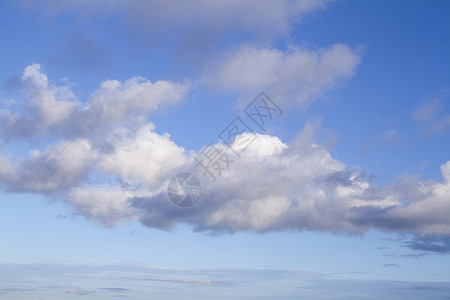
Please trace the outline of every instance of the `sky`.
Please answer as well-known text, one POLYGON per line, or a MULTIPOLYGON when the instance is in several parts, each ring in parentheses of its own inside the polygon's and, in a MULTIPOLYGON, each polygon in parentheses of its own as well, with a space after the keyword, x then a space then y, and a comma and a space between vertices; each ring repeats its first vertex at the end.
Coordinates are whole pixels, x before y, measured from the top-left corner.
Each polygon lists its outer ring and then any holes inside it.
POLYGON ((176 1, 114 0, 4 0, 0 2, 0 299, 325 299, 449 299, 450 291, 450 44, 450 1, 320 0, 176 1), (177 202, 177 196, 194 202, 177 202))

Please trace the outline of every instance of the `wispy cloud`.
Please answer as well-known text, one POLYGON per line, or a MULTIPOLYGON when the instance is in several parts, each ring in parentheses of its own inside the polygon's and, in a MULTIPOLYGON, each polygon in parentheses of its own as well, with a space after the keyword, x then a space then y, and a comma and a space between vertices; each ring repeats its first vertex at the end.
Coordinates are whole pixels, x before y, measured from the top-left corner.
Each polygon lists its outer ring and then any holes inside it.
POLYGON ((375 147, 399 141, 400 135, 398 131, 394 129, 390 128, 385 131, 381 134, 375 138, 367 145, 362 148, 359 152, 360 156, 365 154, 371 149, 375 147))
MULTIPOLYGON (((413 178, 405 184, 395 184, 391 187, 372 185, 361 170, 350 169, 342 162, 333 158, 327 149, 312 140, 312 133, 318 124, 307 124, 294 141, 286 143, 276 136, 256 134, 257 138, 221 179, 213 184, 207 177, 203 181, 205 187, 202 200, 193 209, 181 210, 167 202, 165 191, 169 177, 180 172, 200 172, 193 164, 194 151, 189 152, 172 140, 169 135, 156 133, 154 124, 148 122, 148 114, 181 102, 190 88, 190 84, 165 81, 152 82, 137 77, 123 82, 108 80, 85 101, 79 101, 68 86, 58 86, 50 82, 37 64, 25 68, 22 80, 25 98, 13 108, 6 106, 0 119, 3 124, 1 134, 5 141, 34 141, 42 139, 55 141, 43 149, 30 149, 29 155, 17 164, 4 157, 0 159, 0 179, 6 190, 12 192, 33 192, 51 196, 69 202, 75 213, 106 226, 114 226, 125 220, 140 220, 145 226, 168 229, 180 223, 190 224, 194 229, 218 233, 248 230, 262 232, 286 229, 361 233, 373 228, 402 233, 410 233, 422 236, 450 236, 449 206, 450 162, 441 165, 442 182, 422 182, 413 178), (26 130, 18 130, 16 124, 25 124, 26 130)), ((215 146, 230 157, 234 155, 230 148, 218 142, 215 146)), ((380 138, 380 142, 391 139, 396 131, 388 131, 380 138)), ((439 251, 440 247, 428 247, 427 251, 439 251)), ((425 247, 412 242, 410 248, 425 247)))
POLYGON ((438 95, 426 97, 423 102, 416 110, 413 114, 413 118, 420 122, 425 127, 420 132, 421 135, 427 136, 435 134, 447 134, 450 129, 450 114, 443 114, 444 108, 450 100, 450 91, 446 90, 442 90, 436 94, 438 95))
POLYGON ((315 1, 305 0, 294 1, 282 0, 276 2, 264 0, 260 1, 253 0, 247 1, 212 1, 203 0, 191 2, 177 1, 168 2, 159 0, 153 1, 129 0, 131 1, 113 0, 73 1, 58 1, 40 0, 36 1, 24 0, 18 0, 23 8, 38 11, 52 15, 73 12, 84 16, 83 20, 97 17, 104 18, 113 13, 119 16, 120 24, 140 35, 142 39, 149 39, 153 42, 157 41, 162 42, 167 41, 167 36, 175 38, 185 45, 196 42, 201 44, 203 50, 210 43, 216 42, 230 34, 244 34, 248 36, 253 36, 260 40, 270 40, 279 35, 284 36, 290 32, 291 26, 307 13, 325 8, 332 0, 319 0, 315 1))
POLYGON ((415 250, 422 251, 427 251, 445 254, 450 252, 450 236, 416 236, 412 239, 404 242, 404 245, 415 250))
POLYGON ((331 89, 342 86, 347 80, 353 76, 361 59, 360 53, 342 44, 336 44, 326 48, 315 50, 292 47, 284 51, 272 48, 261 48, 250 45, 244 45, 225 53, 217 63, 213 64, 206 73, 204 81, 217 88, 231 92, 235 92, 248 98, 262 90, 266 91, 274 97, 285 104, 292 103, 300 104, 305 107, 331 89))
POLYGON ((177 269, 149 267, 144 264, 56 264, 36 264, 0 265, 0 270, 8 270, 8 274, 0 271, 0 277, 5 278, 0 284, 0 293, 9 297, 36 295, 46 300, 58 295, 58 299, 71 299, 75 296, 79 296, 83 299, 97 299, 101 297, 124 297, 137 298, 150 294, 155 297, 193 299, 204 297, 213 298, 219 294, 226 298, 253 299, 296 299, 300 297, 310 299, 323 299, 324 289, 338 298, 363 298, 374 297, 386 299, 420 299, 424 295, 417 295, 419 289, 427 292, 427 296, 434 298, 444 296, 450 288, 450 282, 435 282, 375 280, 361 279, 361 274, 366 273, 373 277, 369 272, 349 272, 343 280, 342 274, 317 273, 293 269, 261 269, 243 268, 211 269, 177 269))

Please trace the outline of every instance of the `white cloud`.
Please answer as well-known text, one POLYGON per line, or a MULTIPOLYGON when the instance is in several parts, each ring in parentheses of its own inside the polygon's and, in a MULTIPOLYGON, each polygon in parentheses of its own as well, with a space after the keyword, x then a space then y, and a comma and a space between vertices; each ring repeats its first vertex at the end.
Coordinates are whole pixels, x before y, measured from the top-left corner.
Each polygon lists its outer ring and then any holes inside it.
POLYGON ((7 102, 0 114, 0 135, 6 143, 11 139, 31 141, 38 147, 41 140, 52 142, 43 150, 32 150, 17 167, 5 158, 1 158, 0 180, 5 184, 8 190, 38 192, 59 195, 65 191, 89 180, 90 173, 98 171, 127 180, 142 181, 148 185, 157 182, 173 169, 186 163, 182 148, 174 144, 167 134, 161 135, 154 132, 154 126, 147 122, 149 113, 180 102, 191 86, 188 82, 179 83, 159 80, 153 83, 140 77, 135 77, 122 83, 115 80, 106 81, 90 97, 85 103, 78 101, 68 85, 59 86, 49 81, 48 77, 42 73, 40 65, 34 64, 25 68, 20 85, 24 92, 24 100, 7 102))
POLYGON ((414 118, 421 122, 424 122, 429 121, 435 118, 436 114, 440 111, 442 106, 439 98, 437 98, 427 103, 425 103, 417 108, 413 115, 414 118))
POLYGON ((36 116, 40 122, 44 122, 50 125, 61 122, 67 119, 74 109, 76 109, 77 103, 74 95, 68 87, 58 87, 49 83, 47 76, 40 71, 40 64, 34 64, 25 68, 22 78, 28 98, 29 105, 37 110, 36 116))
MULTIPOLYGON (((192 209, 181 213, 179 209, 168 204, 164 192, 149 198, 137 197, 132 200, 133 206, 144 212, 140 220, 149 227, 165 228, 181 223, 191 224, 196 230, 233 232, 243 230, 267 231, 287 229, 361 233, 373 228, 396 232, 409 233, 426 236, 433 235, 450 235, 450 161, 441 166, 444 182, 410 182, 408 186, 393 189, 372 185, 359 170, 350 170, 341 162, 332 158, 329 152, 323 147, 305 139, 308 134, 300 134, 297 140, 288 145, 275 136, 259 135, 257 140, 238 158, 234 156, 234 161, 226 172, 213 183, 199 173, 205 186, 201 201, 192 209), (418 189, 414 193, 410 189, 418 189)), ((233 153, 221 144, 215 145, 232 157, 233 153)))
POLYGON ((0 157, 0 182, 4 182, 6 181, 13 180, 16 175, 17 168, 18 167, 11 162, 6 158, 1 156, 0 157))
POLYGON ((3 109, 0 114, 0 122, 2 126, 0 130, 7 139, 17 136, 27 136, 39 134, 44 134, 52 130, 56 130, 61 127, 68 118, 77 108, 79 104, 75 96, 69 87, 65 86, 58 86, 50 82, 45 74, 41 73, 41 66, 38 64, 33 64, 26 67, 21 78, 20 84, 25 95, 25 100, 21 101, 13 101, 9 104, 14 110, 9 110, 3 109))
POLYGON ((45 74, 41 73, 39 64, 34 64, 25 68, 21 83, 25 94, 25 100, 13 102, 13 108, 0 110, 0 132, 5 140, 25 137, 32 140, 37 140, 52 135, 56 137, 75 138, 85 138, 93 135, 98 136, 107 134, 116 127, 137 123, 147 123, 148 114, 156 110, 175 105, 181 102, 191 86, 189 82, 176 82, 160 80, 153 83, 141 77, 134 77, 122 83, 116 80, 109 80, 102 83, 100 88, 96 90, 86 102, 81 102, 77 100, 70 87, 65 85, 59 86, 50 82, 45 74))
POLYGON ((169 176, 173 176, 174 172, 182 167, 187 165, 188 159, 184 153, 184 149, 173 142, 167 134, 161 135, 155 133, 153 124, 147 124, 136 131, 128 130, 122 130, 114 136, 114 140, 110 142, 114 145, 114 150, 103 154, 99 160, 98 166, 102 172, 120 176, 126 180, 143 183, 149 186, 159 185, 162 181, 166 180, 169 176))
POLYGON ((81 182, 85 179, 90 166, 96 158, 96 152, 92 149, 88 140, 82 139, 79 140, 62 142, 48 148, 43 152, 36 151, 31 151, 30 156, 23 162, 13 181, 12 178, 7 179, 12 190, 51 193, 58 192, 81 182))
POLYGON ((421 198, 408 199, 408 205, 398 206, 386 213, 386 217, 397 224, 399 230, 407 231, 413 231, 421 235, 445 235, 450 236, 450 160, 441 166, 441 171, 444 182, 417 182, 417 188, 420 193, 421 198))
POLYGON ((19 0, 23 7, 41 11, 52 14, 57 14, 72 11, 92 17, 105 16, 113 12, 119 14, 123 23, 127 24, 133 31, 138 33, 141 39, 149 38, 162 40, 164 36, 177 33, 179 38, 188 42, 206 43, 219 40, 226 34, 232 32, 238 32, 255 35, 260 39, 268 39, 288 34, 292 23, 297 21, 305 14, 319 9, 323 9, 330 0, 281 0, 277 1, 263 0, 250 0, 246 1, 234 0, 227 0, 211 1, 207 0, 185 1, 170 1, 158 0, 154 1, 136 0, 101 0, 81 1, 19 0))
POLYGON ((327 150, 309 140, 302 140, 308 134, 301 134, 299 139, 289 145, 282 142, 279 138, 267 135, 259 135, 252 145, 238 158, 225 146, 221 144, 215 145, 234 159, 227 171, 213 183, 208 182, 208 178, 200 175, 205 185, 204 194, 201 200, 192 210, 180 214, 178 208, 171 206, 162 194, 148 199, 138 198, 132 201, 134 206, 146 212, 141 218, 142 223, 152 227, 166 228, 179 222, 190 224, 199 230, 217 230, 232 231, 247 230, 266 231, 287 229, 308 230, 318 230, 362 232, 368 228, 351 222, 346 216, 352 209, 364 206, 374 206, 380 209, 398 204, 394 195, 378 191, 366 180, 360 172, 348 170, 344 164, 332 158, 327 150))
MULTIPOLYGON (((8 191, 32 192, 55 196, 68 202, 76 212, 95 222, 108 226, 114 226, 125 220, 139 220, 147 226, 165 229, 180 223, 190 224, 197 230, 222 231, 233 232, 243 230, 268 231, 289 229, 360 233, 372 228, 423 235, 435 235, 450 236, 450 161, 442 166, 443 182, 410 182, 406 188, 392 188, 376 186, 370 183, 359 170, 351 170, 343 163, 333 158, 324 147, 315 143, 311 137, 315 125, 309 123, 294 141, 286 143, 276 136, 257 134, 257 139, 238 157, 227 147, 221 143, 214 145, 233 159, 229 168, 213 184, 196 169, 205 187, 202 199, 192 208, 180 209, 168 202, 165 190, 170 177, 180 172, 195 170, 192 163, 194 153, 188 152, 171 140, 168 134, 157 134, 153 124, 145 122, 147 112, 180 102, 190 85, 166 81, 153 83, 137 78, 125 82, 107 81, 81 106, 69 89, 52 84, 40 71, 37 64, 26 69, 23 79, 27 94, 24 102, 17 102, 14 112, 4 108, 2 116, 12 116, 36 126, 28 134, 37 139, 42 137, 45 128, 50 131, 55 123, 60 129, 52 132, 58 141, 41 151, 35 150, 19 164, 15 165, 5 158, 0 158, 0 180, 8 191), (87 130, 70 129, 88 120, 87 130), (47 113, 58 115, 45 120, 34 121, 47 113), (58 108, 42 108, 45 102, 52 103, 58 108), (29 107, 37 107, 33 114, 25 115, 29 107)), ((336 84, 333 76, 321 74, 337 68, 344 74, 351 73, 354 67, 342 62, 333 64, 339 53, 352 53, 347 47, 339 45, 316 53, 295 52, 289 55, 270 50, 266 54, 288 64, 285 60, 312 62, 312 81, 316 80, 321 88, 336 84)), ((24 137, 10 128, 5 133, 24 137)), ((396 132, 387 131, 384 137, 389 138, 396 132)))
POLYGON ((178 104, 186 93, 189 87, 189 83, 177 83, 161 80, 154 83, 148 81, 141 77, 134 77, 122 83, 116 80, 109 80, 102 83, 100 88, 96 91, 92 95, 86 109, 92 113, 92 117, 109 123, 116 124, 136 115, 142 115, 168 106, 172 106, 178 104))
POLYGON ((301 104, 308 104, 329 90, 340 86, 353 76, 361 58, 359 54, 343 44, 335 44, 328 48, 324 48, 316 51, 293 47, 286 51, 270 48, 259 48, 254 46, 244 45, 226 54, 217 64, 212 66, 206 73, 204 80, 212 86, 228 91, 234 91, 247 96, 254 95, 262 90, 266 91, 273 97, 281 101, 292 101, 301 104))
POLYGON ((82 186, 70 189, 65 197, 65 199, 73 208, 76 213, 81 214, 90 220, 109 227, 117 225, 123 221, 136 219, 137 214, 136 210, 130 207, 128 200, 136 195, 131 191, 123 189, 119 186, 102 186, 82 185, 82 186))

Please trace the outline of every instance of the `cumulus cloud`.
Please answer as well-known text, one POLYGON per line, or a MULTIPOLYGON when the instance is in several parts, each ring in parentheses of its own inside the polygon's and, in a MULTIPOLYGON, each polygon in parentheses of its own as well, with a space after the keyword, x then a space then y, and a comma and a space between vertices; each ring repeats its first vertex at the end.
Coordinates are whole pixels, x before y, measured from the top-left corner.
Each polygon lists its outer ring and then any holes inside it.
POLYGON ((123 178, 143 183, 149 186, 154 186, 159 184, 178 169, 187 165, 189 158, 184 155, 185 150, 174 143, 170 138, 168 134, 160 135, 154 132, 154 124, 148 124, 134 131, 124 129, 120 131, 111 142, 114 146, 114 150, 103 155, 100 159, 98 164, 99 170, 105 173, 116 174, 120 174, 123 178))
POLYGON ((422 122, 426 122, 431 120, 435 118, 436 114, 441 110, 442 106, 439 99, 433 99, 433 100, 418 107, 416 111, 414 112, 413 117, 419 121, 422 122))
MULTIPOLYGON (((287 229, 362 232, 367 228, 352 223, 345 216, 352 208, 373 205, 381 209, 394 205, 397 201, 392 195, 374 189, 357 170, 348 170, 344 164, 332 158, 328 151, 321 146, 304 139, 305 135, 301 134, 298 139, 289 145, 285 144, 277 137, 266 135, 260 135, 239 158, 235 158, 229 169, 214 183, 208 182, 208 178, 201 177, 205 180, 204 196, 194 209, 182 212, 177 208, 165 204, 167 201, 162 193, 149 199, 140 197, 133 198, 133 206, 145 211, 140 220, 148 226, 166 228, 179 222, 191 224, 196 230, 225 231, 232 232, 242 230, 270 231, 287 229), (162 220, 159 225, 155 220, 162 220)), ((219 144, 215 145, 231 157, 233 153, 226 145, 219 144)))
POLYGON ((73 289, 68 289, 66 292, 66 294, 82 296, 91 295, 89 294, 94 294, 97 292, 94 290, 86 290, 78 288, 71 288, 73 289))
POLYGON ((138 54, 147 55, 150 50, 167 56, 170 61, 176 61, 178 67, 175 73, 180 74, 180 70, 187 71, 198 76, 203 67, 210 64, 210 60, 219 49, 223 49, 237 43, 249 43, 266 46, 271 45, 280 40, 288 40, 292 29, 303 20, 304 15, 323 10, 336 0, 220 0, 216 1, 202 0, 188 1, 140 0, 14 0, 25 10, 41 13, 51 18, 61 14, 74 14, 76 22, 69 22, 65 27, 69 31, 66 41, 61 41, 59 47, 51 57, 52 62, 67 68, 90 70, 94 67, 107 67, 104 62, 124 54, 118 53, 116 47, 99 47, 99 43, 92 40, 92 37, 103 35, 105 30, 98 30, 97 21, 102 20, 114 25, 107 29, 113 35, 121 34, 120 39, 138 54))
POLYGON ((177 83, 161 80, 154 83, 148 81, 141 77, 134 77, 122 83, 116 80, 110 80, 103 82, 100 88, 94 92, 86 108, 94 115, 96 119, 100 118, 103 121, 108 121, 112 124, 116 124, 123 121, 131 116, 142 115, 168 106, 172 106, 179 103, 186 92, 189 85, 188 83, 177 83))
POLYGON ((19 138, 39 139, 48 136, 75 138, 85 137, 89 135, 103 135, 113 128, 126 124, 141 122, 145 123, 148 118, 148 114, 158 109, 178 104, 190 88, 190 82, 175 82, 160 80, 154 83, 141 77, 135 77, 123 82, 112 80, 104 81, 99 88, 91 96, 88 101, 82 102, 77 99, 69 86, 59 86, 49 81, 46 75, 41 72, 41 66, 36 63, 25 68, 20 85, 25 93, 25 98, 21 101, 17 101, 11 104, 9 108, 0 110, 0 131, 4 140, 19 138))
POLYGON ((42 134, 52 130, 57 130, 61 125, 71 114, 75 110, 79 104, 70 88, 65 86, 57 86, 49 82, 47 76, 41 72, 41 67, 38 63, 25 67, 19 86, 26 96, 24 101, 10 103, 11 108, 8 110, 3 108, 0 112, 0 130, 4 139, 8 140, 14 137, 23 137, 42 134))
MULTIPOLYGON (((236 157, 229 170, 222 175, 216 182, 210 182, 207 177, 202 177, 200 169, 198 175, 205 185, 202 198, 194 207, 185 210, 169 205, 164 191, 149 197, 136 196, 131 199, 131 205, 141 212, 140 221, 147 226, 156 228, 167 229, 179 223, 190 224, 195 230, 214 232, 233 232, 245 230, 264 232, 278 230, 301 230, 361 233, 374 228, 385 231, 412 234, 416 237, 405 245, 413 249, 424 249, 430 251, 447 252, 450 238, 450 161, 442 165, 441 169, 443 178, 443 182, 408 182, 407 186, 395 185, 391 187, 376 186, 370 183, 361 171, 350 169, 341 162, 333 158, 325 148, 304 138, 308 135, 301 134, 293 143, 285 144, 277 137, 266 135, 258 135, 258 139, 245 151, 241 157, 236 157)), ((218 143, 216 146, 232 157, 233 153, 223 145, 218 143)))
POLYGON ((441 171, 444 182, 417 182, 417 189, 421 196, 414 198, 402 199, 408 203, 405 205, 397 205, 382 213, 377 211, 372 212, 372 219, 365 216, 363 218, 368 224, 375 222, 379 227, 392 229, 400 231, 411 232, 417 233, 421 235, 430 235, 437 234, 450 236, 450 160, 446 163, 441 165, 441 171))
POLYGON ((128 199, 136 195, 130 191, 119 186, 103 186, 84 185, 70 189, 64 196, 64 199, 72 206, 76 213, 85 216, 89 220, 108 227, 118 225, 123 221, 136 219, 137 212, 130 206, 128 199))
MULTIPOLYGON (((185 150, 174 143, 168 134, 156 134, 154 125, 148 122, 148 114, 156 110, 178 104, 187 92, 190 86, 188 82, 179 83, 167 81, 151 82, 140 77, 135 77, 123 82, 112 80, 105 81, 84 103, 77 99, 69 86, 59 86, 49 80, 37 63, 25 68, 19 84, 24 94, 24 99, 5 102, 0 115, 0 137, 4 143, 31 142, 28 146, 39 147, 42 140, 44 149, 31 149, 25 158, 15 157, 20 163, 15 164, 5 156, 0 156, 0 181, 5 190, 11 192, 30 192, 39 193, 63 199, 72 205, 75 212, 86 216, 90 219, 108 226, 117 225, 121 220, 133 218, 133 208, 128 208, 127 199, 137 195, 122 189, 125 185, 146 185, 147 189, 154 188, 175 169, 185 165, 190 158, 184 154, 185 150), (105 187, 101 184, 111 179, 121 184, 116 187, 105 187)), ((151 191, 143 191, 144 195, 152 195, 151 191)))
POLYGON ((86 176, 90 165, 95 158, 95 154, 87 140, 77 140, 73 141, 62 142, 54 146, 50 147, 43 152, 36 151, 31 151, 30 156, 24 160, 20 169, 16 174, 8 179, 9 189, 16 191, 47 192, 56 192, 68 188, 81 182, 86 176))
POLYGON ((287 102, 292 101, 305 105, 310 103, 329 90, 340 86, 353 76, 362 57, 357 52, 342 44, 335 44, 330 47, 317 50, 310 50, 297 47, 292 47, 285 51, 272 48, 261 48, 250 45, 244 45, 224 55, 219 62, 207 71, 204 80, 209 84, 220 89, 237 92, 246 96, 257 94, 259 90, 264 90, 277 99, 287 102))
MULTIPOLYGON (((32 150, 20 163, 14 164, 4 156, 0 157, 0 181, 7 191, 39 193, 56 197, 70 204, 74 212, 104 226, 114 226, 125 220, 138 220, 148 227, 168 229, 182 223, 190 225, 196 230, 215 232, 233 232, 247 230, 262 232, 278 230, 306 230, 361 233, 373 228, 416 235, 419 241, 435 236, 444 239, 443 246, 450 235, 450 161, 441 166, 443 182, 411 180, 404 184, 387 187, 373 185, 360 170, 347 167, 343 162, 333 158, 326 148, 314 142, 312 138, 315 124, 307 124, 294 141, 287 143, 274 135, 256 134, 256 139, 239 157, 226 145, 219 143, 213 145, 230 158, 229 168, 214 182, 194 164, 193 156, 202 152, 187 151, 172 140, 169 135, 156 133, 154 124, 148 122, 148 113, 166 106, 179 103, 189 88, 189 84, 164 81, 153 83, 140 78, 134 78, 124 82, 108 80, 84 102, 78 100, 68 87, 60 87, 50 82, 36 64, 26 68, 22 78, 26 93, 25 99, 15 102, 14 109, 4 108, 1 121, 7 122, 6 116, 14 116, 19 120, 33 124, 33 130, 24 135, 10 126, 0 132, 3 137, 15 134, 15 138, 40 138, 51 134, 56 142, 41 150, 32 150), (204 187, 202 199, 193 207, 181 209, 169 203, 166 192, 170 176, 187 171, 196 173, 204 187), (46 121, 45 114, 56 114, 46 121), (85 128, 80 129, 82 122, 88 123, 85 128), (45 107, 49 102, 57 107, 45 107)), ((425 242, 408 244, 412 248, 424 248, 425 242)), ((245 140, 248 133, 242 133, 234 142, 245 140)), ((431 240, 430 250, 440 241, 431 240)))

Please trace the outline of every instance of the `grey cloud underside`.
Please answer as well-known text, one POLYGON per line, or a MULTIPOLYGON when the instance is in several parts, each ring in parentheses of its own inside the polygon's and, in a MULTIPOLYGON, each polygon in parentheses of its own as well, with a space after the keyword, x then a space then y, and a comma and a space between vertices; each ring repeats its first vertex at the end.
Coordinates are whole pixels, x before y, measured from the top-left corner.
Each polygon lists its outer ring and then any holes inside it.
MULTIPOLYGON (((179 103, 188 91, 190 84, 165 81, 151 82, 141 78, 134 78, 124 82, 112 80, 104 82, 86 102, 79 102, 69 87, 52 84, 40 70, 39 64, 26 67, 22 80, 24 99, 5 106, 0 115, 1 135, 5 142, 34 141, 46 138, 55 142, 46 148, 33 151, 19 163, 14 163, 5 157, 0 157, 0 180, 6 191, 39 193, 53 196, 68 202, 76 213, 105 226, 114 226, 125 220, 139 220, 146 226, 163 229, 169 229, 181 223, 189 224, 196 230, 216 233, 249 230, 263 232, 278 230, 307 230, 360 233, 373 228, 389 231, 415 234, 418 238, 405 245, 412 248, 445 253, 450 232, 450 161, 441 166, 443 182, 410 181, 390 187, 376 186, 370 183, 361 171, 348 169, 344 163, 332 158, 329 152, 311 138, 314 125, 308 124, 294 141, 288 144, 274 136, 258 134, 257 138, 216 182, 211 182, 193 167, 194 152, 188 152, 171 140, 169 134, 156 134, 153 124, 147 122, 148 114, 158 109, 179 103), (170 176, 187 171, 197 172, 204 186, 203 197, 194 207, 180 210, 169 202, 165 193, 170 176), (27 124, 27 130, 17 129, 17 124, 27 124)), ((217 144, 231 158, 234 154, 225 145, 217 144)))
MULTIPOLYGON (((163 192, 153 197, 135 197, 131 199, 131 205, 143 213, 140 217, 141 222, 150 227, 166 229, 180 222, 190 224, 197 230, 233 232, 241 230, 253 230, 263 232, 275 230, 310 230, 360 233, 372 228, 403 233, 411 233, 426 237, 436 233, 444 237, 448 235, 449 222, 446 216, 449 210, 447 193, 442 201, 434 199, 436 193, 414 199, 410 198, 407 204, 400 189, 395 190, 371 185, 358 170, 347 170, 345 166, 329 157, 321 146, 299 146, 294 144, 286 147, 282 152, 262 158, 245 157, 237 161, 230 173, 205 189, 201 201, 193 208, 184 210, 168 205, 166 196, 163 192), (429 212, 420 210, 415 212, 417 206, 429 205, 429 212)), ((438 190, 445 186, 439 183, 428 183, 427 187, 438 190)), ((260 136, 259 140, 273 137, 260 136)), ((442 167, 448 170, 450 163, 442 167)), ((248 152, 257 150, 250 148, 248 152)), ((262 149, 259 144, 256 148, 262 149)))
POLYGON ((343 44, 334 44, 329 47, 313 50, 296 47, 291 47, 285 51, 282 51, 268 47, 257 47, 253 45, 242 45, 232 50, 209 67, 203 80, 214 87, 228 92, 233 91, 240 95, 250 98, 261 90, 266 91, 273 97, 286 106, 293 102, 305 107, 316 100, 326 92, 341 86, 353 76, 361 60, 361 56, 358 49, 354 50, 343 44))

